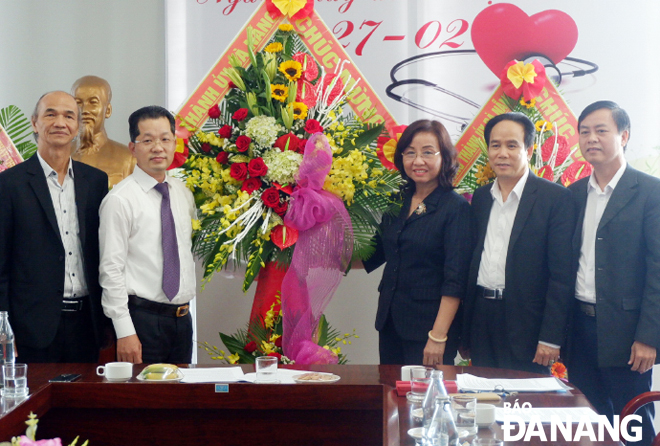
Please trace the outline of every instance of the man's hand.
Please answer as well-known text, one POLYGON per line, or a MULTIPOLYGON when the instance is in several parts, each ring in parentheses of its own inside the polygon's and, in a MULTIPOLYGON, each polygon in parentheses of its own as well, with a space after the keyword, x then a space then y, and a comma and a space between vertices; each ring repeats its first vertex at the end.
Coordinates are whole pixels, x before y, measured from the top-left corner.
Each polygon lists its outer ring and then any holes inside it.
POLYGON ((537 349, 533 362, 539 364, 543 366, 548 366, 555 361, 559 360, 560 353, 560 349, 551 347, 543 344, 539 343, 537 349))
POLYGON ((117 360, 121 362, 130 362, 134 364, 142 364, 142 346, 137 335, 135 334, 117 340, 117 360))
POLYGON ((427 365, 432 366, 438 364, 442 365, 446 342, 439 343, 428 339, 425 347, 423 353, 423 365, 427 365))
POLYGON ((637 371, 641 374, 644 373, 652 368, 655 362, 656 356, 656 348, 640 342, 636 341, 632 344, 630 360, 629 359, 628 365, 632 365, 631 370, 633 371, 637 371))

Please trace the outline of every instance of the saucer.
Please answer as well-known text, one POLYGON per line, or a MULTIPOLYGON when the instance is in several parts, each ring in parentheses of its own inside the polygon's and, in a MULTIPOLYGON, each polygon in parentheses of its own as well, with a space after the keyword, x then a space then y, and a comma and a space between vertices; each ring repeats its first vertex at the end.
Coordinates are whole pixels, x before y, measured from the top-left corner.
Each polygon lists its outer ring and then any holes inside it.
POLYGON ((108 378, 106 377, 105 379, 110 382, 125 382, 130 380, 131 378, 132 377, 124 378, 108 378))
POLYGON ((409 436, 416 440, 421 440, 423 436, 423 427, 415 427, 417 428, 412 428, 407 431, 409 432, 407 432, 409 436))

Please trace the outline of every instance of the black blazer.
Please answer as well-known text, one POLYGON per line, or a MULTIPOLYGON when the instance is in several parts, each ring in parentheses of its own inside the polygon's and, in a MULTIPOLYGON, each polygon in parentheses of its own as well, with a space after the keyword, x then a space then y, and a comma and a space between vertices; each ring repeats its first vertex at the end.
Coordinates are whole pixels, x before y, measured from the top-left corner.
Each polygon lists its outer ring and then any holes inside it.
MULTIPOLYGON (((16 342, 37 349, 44 348, 51 344, 55 336, 60 319, 63 297, 65 255, 49 190, 43 170, 36 155, 0 174, 0 310, 9 311, 10 322, 15 333, 16 342)), ((101 201, 107 193, 107 174, 88 165, 73 161, 75 191, 80 235, 84 260, 84 266, 94 324, 97 345, 100 345, 104 320, 101 304, 101 290, 98 280, 99 252, 98 237, 99 216, 98 212, 101 201)))
POLYGON ((454 191, 445 191, 438 187, 424 200, 426 212, 419 214, 414 213, 408 218, 412 196, 411 192, 404 194, 404 201, 399 217, 386 216, 381 226, 381 235, 377 236, 377 249, 375 254, 364 262, 367 273, 387 262, 379 288, 380 296, 375 326, 378 331, 383 328, 390 312, 398 334, 405 340, 425 341, 435 321, 443 295, 461 298, 465 295, 467 272, 473 238, 469 203, 454 191))
MULTIPOLYGON (((539 178, 530 171, 514 221, 509 243, 505 271, 505 286, 504 301, 506 320, 501 330, 506 330, 513 353, 518 360, 531 362, 534 358, 539 339, 559 346, 565 342, 569 311, 574 293, 574 283, 571 266, 571 239, 574 229, 574 208, 569 190, 555 183, 539 178)), ((477 278, 493 201, 490 184, 476 190, 472 201, 477 227, 477 241, 469 272, 469 284, 464 313, 465 319, 463 339, 466 347, 470 346, 470 333, 476 295, 477 278)))
MULTIPOLYGON (((660 349, 660 180, 637 170, 628 165, 612 194, 598 226, 595 251, 596 269, 595 274, 597 309, 598 365, 602 367, 627 367, 633 342, 637 341, 660 349)), ((582 230, 587 197, 588 176, 570 186, 576 205, 578 218, 573 240, 573 268, 577 272, 582 240, 582 230)), ((571 343, 580 341, 572 338, 571 343)))

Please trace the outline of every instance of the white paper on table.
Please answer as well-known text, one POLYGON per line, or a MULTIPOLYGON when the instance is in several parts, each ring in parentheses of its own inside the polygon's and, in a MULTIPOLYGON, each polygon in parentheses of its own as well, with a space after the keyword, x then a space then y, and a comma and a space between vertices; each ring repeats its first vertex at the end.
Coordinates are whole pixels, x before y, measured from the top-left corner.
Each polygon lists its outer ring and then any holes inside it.
MULTIPOLYGON (((277 372, 276 377, 280 384, 294 384, 296 383, 293 378, 294 376, 306 373, 317 373, 326 374, 322 372, 314 372, 302 370, 286 369, 282 368, 278 368, 277 372)), ((246 373, 244 379, 245 380, 253 383, 256 379, 256 373, 246 373)))
POLYGON ((475 391, 494 392, 498 386, 508 392, 516 391, 519 392, 541 392, 564 391, 572 389, 555 377, 539 378, 515 379, 492 379, 479 377, 465 373, 463 374, 458 374, 456 379, 459 390, 464 391, 475 391))
POLYGON ((242 367, 217 367, 215 368, 178 368, 184 376, 182 380, 183 383, 222 383, 235 382, 245 380, 245 376, 241 368, 242 367))
POLYGON ((564 407, 542 408, 533 408, 518 410, 506 409, 497 407, 495 411, 496 422, 503 423, 507 417, 515 416, 520 418, 527 424, 531 422, 532 418, 540 420, 541 423, 551 423, 553 414, 563 423, 568 422, 569 416, 572 423, 577 423, 584 419, 588 419, 592 423, 599 423, 598 415, 593 409, 586 407, 564 407))

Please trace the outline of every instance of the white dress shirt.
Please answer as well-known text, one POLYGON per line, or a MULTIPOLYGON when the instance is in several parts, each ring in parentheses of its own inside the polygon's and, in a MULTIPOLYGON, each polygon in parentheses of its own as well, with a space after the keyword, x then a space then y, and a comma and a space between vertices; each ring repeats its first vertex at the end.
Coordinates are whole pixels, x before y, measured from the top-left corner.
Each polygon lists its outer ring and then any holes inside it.
POLYGON ((58 173, 37 153, 38 159, 44 171, 54 209, 61 240, 65 251, 65 272, 63 294, 63 298, 77 298, 89 295, 84 270, 84 260, 79 235, 79 224, 75 196, 74 173, 71 158, 69 162, 67 173, 61 186, 58 180, 58 173))
POLYGON ((135 334, 135 330, 128 308, 128 295, 134 295, 160 303, 182 305, 193 299, 196 291, 195 266, 191 250, 192 220, 196 215, 193 195, 182 182, 168 175, 165 180, 169 185, 171 209, 174 218, 180 262, 180 287, 178 293, 171 302, 162 290, 163 259, 162 250, 161 209, 162 196, 155 188, 156 180, 136 166, 134 172, 111 190, 101 204, 99 236, 100 248, 100 283, 103 288, 102 301, 104 312, 112 320, 118 339, 135 334))
POLYGON ((527 169, 510 193, 506 201, 503 200, 498 180, 496 179, 490 191, 493 198, 493 203, 489 217, 484 245, 476 284, 486 288, 499 289, 505 289, 505 273, 508 248, 511 233, 516 215, 525 185, 529 175, 529 170, 527 169))
POLYGON ((582 230, 582 239, 576 285, 576 297, 580 300, 589 303, 596 304, 595 267, 595 254, 596 234, 601 218, 615 188, 626 169, 627 163, 624 161, 622 165, 610 181, 602 191, 593 173, 593 171, 587 184, 587 198, 582 230))

